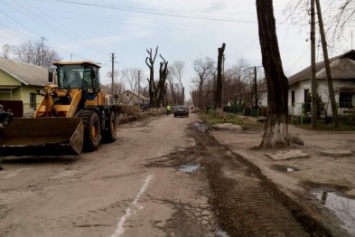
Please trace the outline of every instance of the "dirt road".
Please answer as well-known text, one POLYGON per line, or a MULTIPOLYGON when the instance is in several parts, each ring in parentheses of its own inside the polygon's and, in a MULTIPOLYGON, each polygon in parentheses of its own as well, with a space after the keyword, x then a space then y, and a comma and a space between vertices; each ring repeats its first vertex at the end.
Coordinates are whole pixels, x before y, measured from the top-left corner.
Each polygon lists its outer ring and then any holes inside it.
POLYGON ((302 236, 329 236, 328 232, 299 209, 293 202, 283 195, 256 170, 218 144, 214 139, 198 129, 198 118, 194 113, 188 118, 175 118, 171 116, 152 117, 144 120, 118 126, 118 138, 115 143, 101 146, 97 152, 83 154, 79 157, 23 158, 19 159, 9 158, 3 159, 2 165, 4 169, 0 171, 0 236, 128 236, 302 236))

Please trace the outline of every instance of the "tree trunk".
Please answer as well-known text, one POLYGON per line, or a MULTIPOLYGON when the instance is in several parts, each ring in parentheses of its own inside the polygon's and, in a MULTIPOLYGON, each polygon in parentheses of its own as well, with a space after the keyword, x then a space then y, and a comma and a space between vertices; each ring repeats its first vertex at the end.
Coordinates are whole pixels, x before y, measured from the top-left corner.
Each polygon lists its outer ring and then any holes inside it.
POLYGON ((167 98, 166 82, 168 75, 168 62, 160 55, 161 59, 162 57, 163 62, 160 63, 159 78, 157 89, 159 93, 157 93, 157 104, 166 106, 166 103, 168 103, 167 98))
POLYGON ((288 137, 288 82, 283 70, 278 44, 273 9, 273 0, 256 0, 257 10, 259 35, 262 57, 262 61, 265 72, 268 94, 268 112, 267 119, 265 123, 263 139, 260 145, 260 148, 271 148, 289 146, 288 137))
POLYGON ((158 46, 157 45, 154 56, 153 55, 152 49, 148 50, 146 50, 149 55, 149 57, 146 57, 146 65, 149 67, 150 71, 150 77, 146 80, 148 80, 149 88, 149 98, 150 96, 149 106, 150 108, 155 107, 156 107, 156 89, 154 79, 154 64, 158 50, 158 46))
POLYGON ((222 73, 222 69, 223 57, 226 44, 224 43, 223 43, 221 48, 218 48, 218 53, 217 72, 217 79, 215 97, 215 108, 218 112, 219 109, 221 114, 223 112, 222 105, 222 96, 223 86, 222 73))

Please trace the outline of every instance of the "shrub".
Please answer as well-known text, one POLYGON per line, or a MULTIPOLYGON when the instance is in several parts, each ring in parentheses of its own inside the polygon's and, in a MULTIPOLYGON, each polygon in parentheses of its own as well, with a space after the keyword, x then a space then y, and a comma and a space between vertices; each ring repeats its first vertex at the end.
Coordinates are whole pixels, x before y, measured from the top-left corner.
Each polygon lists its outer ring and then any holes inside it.
POLYGON ((140 112, 140 110, 137 106, 124 104, 120 104, 122 105, 116 105, 116 107, 117 111, 121 114, 125 114, 129 115, 136 114, 140 112))

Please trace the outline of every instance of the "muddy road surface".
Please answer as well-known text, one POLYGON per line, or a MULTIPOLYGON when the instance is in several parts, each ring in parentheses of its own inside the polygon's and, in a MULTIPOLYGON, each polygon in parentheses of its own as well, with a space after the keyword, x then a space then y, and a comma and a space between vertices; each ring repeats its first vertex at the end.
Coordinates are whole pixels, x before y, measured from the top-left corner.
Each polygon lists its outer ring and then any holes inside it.
POLYGON ((15 158, 9 157, 2 159, 3 170, 0 170, 0 236, 96 236, 114 237, 125 236, 158 236, 218 236, 222 237, 235 236, 329 236, 326 230, 308 216, 294 203, 282 194, 253 167, 221 146, 204 131, 196 114, 190 114, 190 118, 175 118, 171 116, 159 116, 118 126, 116 143, 101 145, 97 152, 85 153, 78 157, 37 157, 15 158))

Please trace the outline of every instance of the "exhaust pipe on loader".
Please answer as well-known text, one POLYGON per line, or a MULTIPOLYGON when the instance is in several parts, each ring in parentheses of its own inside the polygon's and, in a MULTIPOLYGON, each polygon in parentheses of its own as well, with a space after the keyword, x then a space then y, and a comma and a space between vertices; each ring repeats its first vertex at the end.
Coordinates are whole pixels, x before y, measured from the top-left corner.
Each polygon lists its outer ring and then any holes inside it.
POLYGON ((79 155, 82 151, 84 139, 84 128, 82 120, 79 118, 62 118, 13 118, 10 124, 6 127, 0 130, 0 156, 24 156, 29 155, 33 156, 40 155, 79 155))

